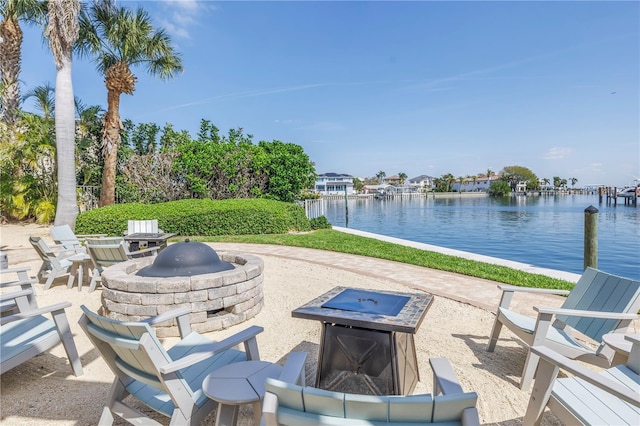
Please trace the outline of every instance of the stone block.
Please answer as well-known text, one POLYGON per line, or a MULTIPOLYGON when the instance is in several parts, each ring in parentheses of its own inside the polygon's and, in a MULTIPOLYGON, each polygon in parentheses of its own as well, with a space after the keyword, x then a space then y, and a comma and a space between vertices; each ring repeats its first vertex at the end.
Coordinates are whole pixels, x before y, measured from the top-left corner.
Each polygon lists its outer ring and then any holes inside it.
POLYGON ((217 273, 198 275, 191 277, 191 290, 198 290, 214 288, 223 286, 223 279, 221 275, 217 273))
POLYGON ((176 303, 174 295, 169 293, 165 294, 154 294, 141 294, 141 305, 148 305, 152 306, 163 305, 172 305, 172 306, 176 303))
POLYGON ((246 280, 246 272, 242 269, 233 269, 235 270, 226 271, 222 273, 223 283, 224 286, 232 285, 246 280))
POLYGON ((188 303, 196 302, 200 302, 208 300, 208 291, 203 289, 198 291, 190 291, 182 293, 175 293, 175 303, 181 303, 190 302, 188 303))
POLYGON ((131 316, 133 315, 142 316, 146 316, 150 317, 158 315, 158 310, 157 306, 137 305, 127 305, 127 315, 131 316))
POLYGON ((191 304, 193 312, 204 312, 218 310, 224 307, 222 299, 213 299, 215 300, 210 300, 202 302, 195 302, 191 304))
MULTIPOLYGON (((128 284, 127 291, 133 293, 157 293, 156 283, 155 281, 132 279, 128 284)), ((140 276, 135 278, 141 278, 140 276)))
POLYGON ((218 288, 208 290, 208 298, 212 300, 220 298, 228 297, 236 294, 236 286, 232 285, 230 286, 226 286, 218 288))
POLYGON ((165 293, 186 292, 191 289, 191 283, 189 277, 170 277, 172 278, 159 279, 157 283, 157 293, 165 293))

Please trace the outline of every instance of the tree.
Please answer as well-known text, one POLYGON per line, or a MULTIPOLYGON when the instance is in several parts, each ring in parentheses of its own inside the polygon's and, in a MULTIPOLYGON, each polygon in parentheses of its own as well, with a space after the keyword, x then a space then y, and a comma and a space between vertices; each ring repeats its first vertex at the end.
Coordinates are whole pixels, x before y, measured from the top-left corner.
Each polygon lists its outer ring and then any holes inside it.
POLYGON ((569 180, 571 183, 572 189, 578 181, 578 179, 574 177, 570 178, 569 180))
POLYGON ((527 183, 527 187, 535 188, 538 184, 538 179, 536 175, 529 169, 525 167, 521 166, 505 166, 502 170, 501 174, 503 180, 509 184, 512 191, 515 191, 518 183, 523 182, 527 183))
POLYGON ((376 176, 378 183, 378 184, 382 184, 384 180, 385 176, 386 178, 386 173, 383 171, 379 171, 376 175, 376 176))
POLYGON ((356 177, 354 177, 353 180, 354 190, 359 193, 363 190, 365 185, 363 182, 363 181, 356 177))
POLYGON ((404 172, 400 172, 399 174, 398 172, 399 180, 401 185, 404 184, 407 178, 407 176, 404 172))
POLYGON ((150 75, 166 79, 174 76, 183 69, 181 58, 172 47, 169 36, 162 30, 154 30, 150 17, 141 7, 134 13, 127 8, 114 6, 107 2, 94 2, 88 10, 80 14, 80 36, 78 45, 79 52, 84 56, 93 56, 99 72, 104 74, 107 91, 107 112, 104 118, 103 152, 104 162, 100 200, 99 206, 113 205, 115 201, 116 169, 118 148, 120 144, 122 124, 119 114, 120 95, 124 93, 132 95, 135 90, 136 77, 130 69, 134 66, 143 66, 150 75))
POLYGON ((498 180, 491 182, 488 192, 490 196, 505 196, 509 194, 511 190, 509 183, 503 180, 498 180))
POLYGON ((16 125, 18 117, 21 98, 20 99, 19 77, 21 69, 21 49, 23 34, 19 24, 19 20, 40 24, 46 12, 44 2, 33 0, 1 0, 0 5, 0 12, 2 19, 0 26, 0 119, 10 126, 16 125))
POLYGON ((48 23, 45 34, 48 39, 56 66, 55 117, 58 189, 55 225, 67 224, 74 228, 78 210, 76 192, 75 156, 75 117, 74 99, 72 83, 72 58, 73 46, 77 39, 79 31, 78 18, 80 7, 80 0, 58 0, 48 2, 48 23))
POLYGON ((562 179, 558 176, 554 176, 553 179, 553 184, 555 189, 559 189, 560 188, 562 179))
POLYGON ((549 189, 547 188, 546 188, 550 182, 550 179, 546 178, 543 178, 542 181, 545 187, 545 189, 549 189))

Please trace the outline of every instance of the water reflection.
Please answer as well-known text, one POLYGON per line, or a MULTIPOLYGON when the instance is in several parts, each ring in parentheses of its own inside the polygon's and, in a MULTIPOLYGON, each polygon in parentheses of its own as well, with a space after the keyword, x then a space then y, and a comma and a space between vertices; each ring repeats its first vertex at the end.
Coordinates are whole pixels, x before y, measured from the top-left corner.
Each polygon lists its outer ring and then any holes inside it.
POLYGON ((609 272, 640 279, 640 208, 619 205, 615 207, 597 204, 597 195, 572 195, 568 196, 526 196, 495 198, 423 198, 392 200, 360 199, 348 199, 348 218, 344 199, 327 201, 327 218, 332 224, 425 243, 513 260, 538 266, 580 273, 583 267, 584 221, 584 210, 592 204, 599 209, 598 228, 598 267, 609 272))

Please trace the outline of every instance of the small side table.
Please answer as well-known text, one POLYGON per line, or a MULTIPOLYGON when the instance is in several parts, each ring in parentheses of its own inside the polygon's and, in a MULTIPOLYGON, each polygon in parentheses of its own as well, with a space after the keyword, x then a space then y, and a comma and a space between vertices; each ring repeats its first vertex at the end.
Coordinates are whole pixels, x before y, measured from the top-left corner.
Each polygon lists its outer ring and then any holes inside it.
POLYGON ((615 352, 612 362, 612 365, 626 364, 632 347, 632 342, 625 339, 625 333, 609 333, 604 335, 603 335, 602 339, 606 345, 612 348, 615 352))
POLYGON ((82 284, 89 284, 89 273, 88 273, 91 269, 91 258, 88 254, 84 253, 79 253, 74 255, 67 258, 67 260, 71 261, 72 265, 70 268, 69 276, 67 284, 67 288, 72 288, 75 280, 78 282, 78 291, 81 291, 82 284))
POLYGON ((213 371, 203 380, 203 393, 219 403, 216 415, 216 426, 236 426, 240 404, 253 403, 254 425, 259 426, 261 418, 261 401, 264 397, 265 391, 264 383, 267 377, 278 377, 283 369, 280 365, 264 361, 245 361, 232 363, 213 371))

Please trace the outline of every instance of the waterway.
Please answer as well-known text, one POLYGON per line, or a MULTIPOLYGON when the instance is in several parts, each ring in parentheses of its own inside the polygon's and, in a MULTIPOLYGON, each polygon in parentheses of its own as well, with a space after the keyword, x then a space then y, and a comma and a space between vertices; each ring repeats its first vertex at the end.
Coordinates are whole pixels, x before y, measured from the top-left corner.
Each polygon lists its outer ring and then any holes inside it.
POLYGON ((349 199, 345 209, 345 200, 327 200, 325 217, 334 225, 365 231, 388 236, 530 264, 535 266, 582 274, 584 262, 584 243, 585 209, 592 205, 598 209, 597 230, 598 268, 610 273, 640 280, 640 207, 626 206, 620 203, 616 206, 598 203, 598 195, 558 195, 554 196, 516 196, 500 198, 486 197, 475 198, 455 197, 448 198, 360 199, 349 199))

